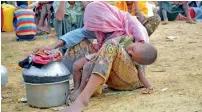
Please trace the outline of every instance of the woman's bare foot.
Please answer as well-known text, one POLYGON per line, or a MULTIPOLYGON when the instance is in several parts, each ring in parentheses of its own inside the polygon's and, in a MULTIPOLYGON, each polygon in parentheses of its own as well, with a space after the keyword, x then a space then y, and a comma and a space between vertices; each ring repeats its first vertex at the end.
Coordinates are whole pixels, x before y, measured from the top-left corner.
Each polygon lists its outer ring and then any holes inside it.
POLYGON ((195 21, 194 21, 191 19, 187 19, 186 23, 192 24, 196 24, 195 21))
POLYGON ((74 103, 73 103, 68 107, 67 107, 64 109, 58 112, 81 112, 86 109, 88 105, 88 101, 83 100, 81 97, 78 97, 77 100, 76 99, 74 103))
POLYGON ((145 88, 142 92, 144 94, 148 94, 152 93, 153 89, 152 87, 147 87, 149 88, 145 88))
POLYGON ((45 26, 41 27, 42 26, 38 26, 38 30, 48 33, 50 33, 50 31, 51 31, 49 27, 45 26))

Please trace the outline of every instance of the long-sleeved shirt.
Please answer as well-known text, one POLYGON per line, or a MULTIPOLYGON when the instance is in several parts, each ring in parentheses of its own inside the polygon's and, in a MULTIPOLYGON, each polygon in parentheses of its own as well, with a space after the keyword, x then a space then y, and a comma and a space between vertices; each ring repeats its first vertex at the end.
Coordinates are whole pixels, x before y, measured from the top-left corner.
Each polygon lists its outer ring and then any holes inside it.
MULTIPOLYGON (((75 45, 79 43, 84 39, 86 38, 87 39, 96 39, 96 36, 94 32, 93 31, 85 30, 84 28, 81 28, 71 31, 60 37, 59 38, 65 42, 65 44, 64 48, 68 49, 70 47, 75 45)), ((106 38, 107 38, 113 33, 107 33, 105 37, 106 38)))

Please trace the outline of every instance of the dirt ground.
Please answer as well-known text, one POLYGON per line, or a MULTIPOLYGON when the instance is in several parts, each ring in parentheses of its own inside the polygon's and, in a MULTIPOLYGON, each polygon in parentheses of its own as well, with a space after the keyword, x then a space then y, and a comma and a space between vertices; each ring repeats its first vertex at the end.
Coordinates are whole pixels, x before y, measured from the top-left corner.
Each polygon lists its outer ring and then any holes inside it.
MULTIPOLYGON (((141 89, 130 91, 117 92, 117 91, 105 93, 101 96, 92 98, 90 101, 88 108, 85 112, 154 112, 202 112, 202 43, 202 23, 198 23, 195 25, 186 24, 185 22, 176 21, 174 22, 170 22, 167 26, 160 25, 156 31, 151 37, 151 43, 157 47, 158 51, 158 59, 154 64, 147 67, 146 72, 148 79, 152 82, 154 89, 153 93, 149 95, 144 95, 140 93, 141 89), (166 37, 171 36, 177 37, 175 39, 171 40, 166 37)), ((1 35, 1 64, 7 66, 9 73, 9 78, 6 87, 2 89, 2 112, 16 112, 20 111, 25 112, 56 112, 52 109, 39 109, 30 107, 26 103, 22 103, 18 102, 18 99, 26 97, 25 86, 21 83, 22 77, 22 69, 18 68, 17 65, 18 61, 20 61, 25 58, 26 55, 32 52, 34 48, 41 46, 48 45, 56 41, 57 39, 54 33, 48 34, 48 39, 37 37, 36 41, 29 41, 17 42, 15 36, 14 32, 8 33, 2 32, 1 35)))

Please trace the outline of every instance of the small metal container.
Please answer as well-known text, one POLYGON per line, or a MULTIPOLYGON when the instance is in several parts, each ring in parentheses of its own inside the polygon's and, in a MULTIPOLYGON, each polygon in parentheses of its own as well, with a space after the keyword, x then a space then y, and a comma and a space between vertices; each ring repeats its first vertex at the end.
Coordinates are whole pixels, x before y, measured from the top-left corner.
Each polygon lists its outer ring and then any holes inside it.
POLYGON ((2 65, 1 66, 1 87, 5 87, 7 82, 8 82, 8 72, 7 68, 2 65))

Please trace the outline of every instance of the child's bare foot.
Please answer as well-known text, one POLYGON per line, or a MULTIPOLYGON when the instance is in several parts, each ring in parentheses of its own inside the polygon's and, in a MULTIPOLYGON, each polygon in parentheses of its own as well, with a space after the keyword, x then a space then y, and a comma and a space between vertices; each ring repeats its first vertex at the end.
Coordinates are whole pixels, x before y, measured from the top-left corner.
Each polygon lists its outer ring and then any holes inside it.
POLYGON ((152 87, 147 87, 149 88, 145 88, 142 92, 144 94, 148 94, 152 93, 153 89, 152 87))
POLYGON ((88 105, 88 101, 85 101, 80 98, 82 97, 78 97, 78 99, 68 107, 67 107, 64 109, 58 112, 81 112, 86 109, 88 105))
POLYGON ((74 102, 81 92, 79 89, 78 90, 71 94, 70 99, 73 103, 74 102))
POLYGON ((195 21, 194 21, 191 19, 187 19, 186 23, 192 24, 196 24, 195 21))

